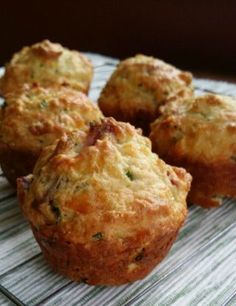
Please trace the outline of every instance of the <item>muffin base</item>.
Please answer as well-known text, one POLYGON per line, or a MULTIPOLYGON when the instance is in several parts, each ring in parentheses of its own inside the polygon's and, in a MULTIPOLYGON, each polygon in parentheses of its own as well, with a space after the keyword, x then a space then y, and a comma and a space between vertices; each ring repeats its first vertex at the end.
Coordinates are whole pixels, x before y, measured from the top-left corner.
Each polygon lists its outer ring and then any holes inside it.
MULTIPOLYGON (((86 244, 75 244, 62 238, 61 233, 56 230, 55 226, 52 226, 46 230, 37 230, 32 226, 33 233, 43 252, 44 256, 53 269, 67 277, 75 281, 82 282, 93 285, 121 285, 129 282, 133 282, 144 277, 165 257, 177 236, 178 231, 172 232, 162 237, 154 237, 146 247, 140 249, 140 244, 139 239, 129 238, 121 245, 114 241, 110 242, 104 240, 86 244)), ((149 240, 147 235, 145 241, 149 240)))
POLYGON ((220 206, 224 197, 231 197, 236 198, 236 162, 230 161, 229 162, 223 161, 214 162, 214 163, 205 164, 201 162, 197 162, 187 159, 177 159, 173 157, 168 156, 168 157, 160 155, 161 158, 171 165, 185 168, 192 176, 193 178, 190 191, 187 198, 187 201, 200 206, 207 208, 212 208, 220 206))
POLYGON ((222 203, 223 197, 236 197, 236 164, 230 163, 221 163, 220 162, 213 164, 205 165, 198 163, 184 164, 185 168, 192 174, 193 178, 192 186, 190 192, 188 196, 189 201, 200 205, 207 208, 218 207, 222 203))

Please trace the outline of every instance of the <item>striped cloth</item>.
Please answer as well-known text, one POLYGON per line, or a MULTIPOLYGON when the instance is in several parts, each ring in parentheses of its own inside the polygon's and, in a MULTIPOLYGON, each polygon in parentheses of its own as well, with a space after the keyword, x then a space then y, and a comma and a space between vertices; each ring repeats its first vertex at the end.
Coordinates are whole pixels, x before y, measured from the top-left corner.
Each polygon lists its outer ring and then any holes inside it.
MULTIPOLYGON (((194 206, 190 207, 188 218, 175 243, 165 260, 145 279, 132 284, 115 287, 91 286, 75 283, 52 271, 43 258, 39 248, 33 237, 31 232, 19 209, 14 190, 10 188, 4 177, 0 175, 0 305, 56 305, 60 306, 85 305, 97 306, 106 305, 138 305, 157 306, 178 305, 182 306, 189 305, 210 305, 214 306, 221 305, 228 306, 236 305, 236 201, 227 198, 221 208, 209 210, 194 206)), ((118 60, 93 54, 87 54, 93 62, 95 67, 95 75, 90 95, 95 102, 102 87, 114 68, 118 60)), ((236 86, 228 83, 196 79, 195 83, 198 93, 207 92, 214 92, 236 96, 236 86)))

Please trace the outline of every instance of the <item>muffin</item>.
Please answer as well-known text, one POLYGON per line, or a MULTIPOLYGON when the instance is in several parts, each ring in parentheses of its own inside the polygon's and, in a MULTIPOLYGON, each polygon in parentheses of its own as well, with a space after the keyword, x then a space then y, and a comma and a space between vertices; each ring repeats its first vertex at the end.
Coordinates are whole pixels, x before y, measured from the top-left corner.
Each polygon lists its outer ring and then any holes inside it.
POLYGON ((219 206, 222 202, 224 196, 236 197, 236 99, 229 97, 210 94, 198 97, 182 105, 182 107, 177 107, 170 104, 163 107, 163 115, 152 124, 150 137, 152 142, 154 151, 167 162, 174 165, 183 167, 193 175, 193 182, 189 196, 189 200, 204 207, 214 207, 219 206))
POLYGON ((142 129, 146 135, 149 130, 149 124, 156 119, 159 113, 159 106, 166 104, 169 100, 186 98, 193 95, 192 80, 192 76, 190 73, 181 71, 174 67, 158 59, 142 55, 136 55, 135 57, 129 58, 121 62, 117 67, 102 91, 99 100, 99 105, 105 116, 112 116, 117 119, 123 121, 127 121, 142 129))
POLYGON ((59 86, 67 86, 79 91, 86 93, 88 92, 93 74, 93 70, 92 65, 88 59, 79 52, 70 50, 56 43, 52 43, 48 39, 28 47, 24 47, 20 52, 14 54, 12 58, 5 68, 5 73, 0 81, 0 91, 2 96, 4 96, 8 93, 16 92, 24 83, 31 84, 36 84, 44 87, 59 86))
POLYGON ((32 175, 17 179, 18 195, 24 215, 30 222, 34 235, 40 246, 47 260, 53 268, 74 281, 83 281, 89 284, 100 285, 118 285, 140 279, 147 275, 166 255, 186 217, 186 196, 190 186, 191 177, 184 169, 172 167, 166 164, 155 154, 151 152, 151 145, 149 139, 144 137, 132 126, 126 123, 117 122, 112 118, 106 118, 99 124, 92 124, 89 131, 69 134, 50 146, 45 148, 36 164, 32 175))
POLYGON ((57 88, 47 88, 39 87, 27 88, 25 87, 23 91, 16 94, 8 94, 4 105, 2 106, 0 116, 0 162, 3 171, 10 183, 15 186, 17 177, 31 173, 35 163, 43 147, 48 145, 61 136, 76 129, 86 129, 91 122, 98 121, 103 116, 98 107, 89 100, 85 94, 66 87, 57 88))

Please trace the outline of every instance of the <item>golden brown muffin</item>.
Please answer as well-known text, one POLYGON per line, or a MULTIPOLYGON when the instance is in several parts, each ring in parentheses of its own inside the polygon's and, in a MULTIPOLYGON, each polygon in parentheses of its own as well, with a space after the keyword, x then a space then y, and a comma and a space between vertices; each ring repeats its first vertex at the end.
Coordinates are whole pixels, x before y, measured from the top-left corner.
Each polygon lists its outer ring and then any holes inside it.
POLYGON ((188 103, 184 103, 182 107, 177 109, 176 104, 171 110, 171 104, 167 105, 163 109, 163 115, 152 124, 150 137, 152 141, 154 151, 167 162, 173 165, 182 166, 193 175, 193 182, 189 197, 190 201, 205 207, 214 207, 220 205, 224 196, 236 197, 236 99, 228 97, 215 95, 205 95, 194 99, 188 103))
POLYGON ((103 116, 98 107, 94 104, 82 93, 65 87, 57 88, 49 88, 36 87, 32 88, 26 88, 20 93, 7 95, 5 103, 1 110, 0 133, 0 162, 4 173, 14 187, 17 177, 31 173, 35 163, 43 147, 50 144, 65 133, 70 132, 76 129, 86 129, 91 122, 97 121, 103 116))
POLYGON ((64 85, 83 92, 88 93, 93 73, 92 65, 88 59, 79 52, 70 50, 58 44, 45 40, 41 42, 28 47, 24 47, 22 50, 15 54, 5 68, 5 73, 2 78, 0 84, 0 90, 2 95, 4 96, 8 93, 16 92, 24 83, 31 84, 35 84, 46 87, 53 86, 59 86, 64 85))
POLYGON ((136 56, 125 60, 120 63, 103 89, 99 99, 99 105, 105 116, 112 116, 117 119, 123 121, 127 121, 143 129, 146 135, 149 130, 149 123, 156 119, 159 113, 159 107, 170 100, 193 96, 192 81, 192 76, 190 73, 181 71, 170 65, 158 59, 142 55, 136 55, 136 56))
POLYGON ((48 261, 54 269, 75 281, 85 281, 90 284, 117 285, 143 278, 160 262, 167 253, 186 217, 186 196, 190 186, 191 177, 184 169, 172 167, 164 163, 158 156, 151 152, 151 144, 149 139, 144 137, 133 127, 126 123, 117 122, 112 118, 105 118, 101 124, 92 125, 89 131, 70 135, 62 138, 53 145, 44 149, 37 163, 32 176, 18 178, 18 195, 24 214, 31 224, 35 237, 48 261))

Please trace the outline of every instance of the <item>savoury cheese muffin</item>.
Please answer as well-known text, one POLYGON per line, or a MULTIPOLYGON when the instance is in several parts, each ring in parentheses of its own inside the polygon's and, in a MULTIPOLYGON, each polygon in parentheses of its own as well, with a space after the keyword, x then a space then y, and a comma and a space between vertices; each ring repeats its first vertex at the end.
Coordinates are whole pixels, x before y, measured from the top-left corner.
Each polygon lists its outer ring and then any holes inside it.
POLYGON ((91 122, 98 121, 103 116, 98 107, 94 104, 82 93, 65 87, 57 88, 44 88, 40 87, 26 88, 25 86, 24 91, 15 94, 7 95, 5 104, 2 106, 0 116, 0 162, 4 173, 10 182, 14 185, 17 177, 31 173, 34 165, 43 147, 48 145, 61 136, 76 129, 86 129, 91 122))
POLYGON ((44 149, 34 169, 33 175, 18 179, 18 195, 24 214, 30 223, 34 234, 46 258, 53 268, 73 280, 99 285, 117 285, 133 281, 142 278, 160 262, 167 253, 186 217, 186 196, 190 186, 191 177, 184 169, 172 167, 166 164, 155 154, 151 152, 151 145, 149 139, 144 137, 133 127, 126 123, 117 122, 112 118, 106 118, 99 124, 91 125, 89 132, 73 133, 62 138, 54 144, 44 149))
POLYGON ((4 97, 7 93, 11 93, 17 90, 25 83, 30 84, 37 84, 44 87, 55 86, 67 86, 85 93, 89 93, 88 92, 93 74, 93 70, 92 65, 88 59, 79 52, 70 50, 58 44, 45 40, 41 42, 28 47, 24 47, 22 50, 15 54, 5 68, 5 73, 0 82, 0 92, 4 97))
POLYGON ((152 124, 150 137, 152 141, 154 151, 168 163, 186 168, 193 175, 193 182, 189 197, 190 201, 205 207, 214 207, 220 205, 224 196, 236 197, 236 99, 228 97, 211 94, 198 97, 189 101, 179 108, 175 107, 170 108, 171 104, 163 108, 163 115, 152 124))
POLYGON ((190 73, 181 71, 174 67, 158 59, 142 55, 136 55, 135 57, 129 58, 123 61, 119 64, 102 91, 99 100, 99 105, 105 116, 112 116, 117 119, 123 121, 127 121, 143 129, 146 135, 149 130, 149 124, 156 119, 159 113, 159 107, 170 100, 193 96, 192 81, 192 76, 190 73))

